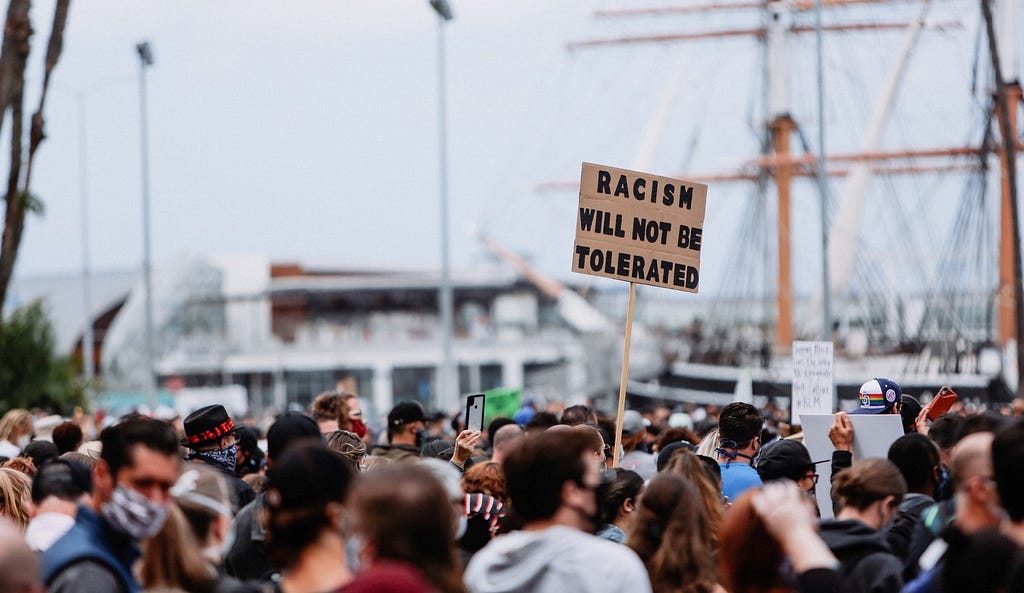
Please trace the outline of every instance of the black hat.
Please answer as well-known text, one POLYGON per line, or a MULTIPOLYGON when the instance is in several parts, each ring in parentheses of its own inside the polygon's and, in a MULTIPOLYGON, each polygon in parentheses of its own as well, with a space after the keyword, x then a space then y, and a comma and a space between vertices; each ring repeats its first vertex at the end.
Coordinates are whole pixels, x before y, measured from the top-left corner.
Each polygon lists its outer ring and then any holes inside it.
POLYGON ((282 453, 295 441, 307 439, 323 439, 318 426, 313 419, 300 412, 287 412, 276 418, 267 433, 267 456, 273 461, 279 459, 282 453))
POLYGON ((426 417, 423 408, 418 402, 412 401, 403 401, 394 406, 389 413, 387 418, 389 427, 396 427, 413 422, 426 422, 426 417))
POLYGON ((817 461, 812 461, 806 447, 800 442, 789 439, 783 439, 765 447, 759 458, 757 465, 757 471, 764 482, 784 478, 796 480, 803 476, 806 471, 818 464, 829 460, 817 461))
POLYGON ((658 454, 656 461, 657 471, 661 472, 668 463, 675 452, 681 449, 687 449, 693 452, 696 452, 697 447, 688 441, 684 440, 675 441, 664 446, 658 454))
POLYGON ((194 448, 238 432, 243 427, 236 427, 223 405, 215 404, 198 409, 187 416, 184 421, 185 437, 181 442, 182 447, 194 448))

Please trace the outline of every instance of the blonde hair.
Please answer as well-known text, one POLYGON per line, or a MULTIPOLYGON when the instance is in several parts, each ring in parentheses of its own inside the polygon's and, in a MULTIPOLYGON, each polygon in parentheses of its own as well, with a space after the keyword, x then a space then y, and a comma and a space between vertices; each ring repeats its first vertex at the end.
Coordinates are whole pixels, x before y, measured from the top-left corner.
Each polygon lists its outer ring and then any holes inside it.
POLYGON ((717 455, 714 450, 718 447, 719 439, 718 440, 719 432, 718 427, 714 428, 701 438, 696 451, 697 454, 717 459, 717 455))
POLYGON ((0 514, 10 520, 24 530, 30 519, 29 506, 31 499, 31 479, 23 473, 9 468, 0 468, 0 514))
POLYGON ((31 431, 32 421, 31 415, 27 410, 15 408, 9 411, 0 419, 0 440, 6 440, 13 443, 16 430, 21 427, 28 425, 31 431))

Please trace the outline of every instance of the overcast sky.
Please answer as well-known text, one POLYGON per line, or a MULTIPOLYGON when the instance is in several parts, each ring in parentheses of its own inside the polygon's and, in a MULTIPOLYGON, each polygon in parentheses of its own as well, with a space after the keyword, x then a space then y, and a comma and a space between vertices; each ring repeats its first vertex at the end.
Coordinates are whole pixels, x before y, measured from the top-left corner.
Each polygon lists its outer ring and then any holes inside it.
MULTIPOLYGON (((437 19, 426 0, 320 1, 103 0, 74 2, 47 112, 49 138, 39 151, 33 189, 47 205, 45 215, 29 219, 16 273, 26 275, 76 271, 81 267, 80 201, 75 90, 91 89, 86 97, 90 245, 94 269, 126 269, 141 263, 140 159, 137 41, 150 41, 156 61, 148 73, 153 253, 157 266, 182 255, 262 253, 274 261, 343 267, 439 269, 437 19)), ((536 261, 544 272, 568 278, 575 220, 576 190, 536 192, 541 181, 577 181, 584 160, 664 174, 724 172, 756 155, 762 96, 760 46, 752 37, 571 52, 564 45, 570 41, 633 32, 677 32, 755 26, 762 16, 757 12, 651 19, 597 19, 593 9, 627 4, 578 0, 453 0, 456 19, 448 25, 449 168, 452 259, 457 268, 480 261, 484 252, 468 230, 475 225, 536 261)), ((832 94, 826 99, 830 151, 855 152, 863 125, 841 126, 865 119, 901 34, 868 32, 860 54, 834 43, 826 48, 832 94)), ((709 192, 701 281, 717 282, 751 190, 724 183, 709 192)), ((936 104, 926 111, 910 109, 889 136, 920 148, 968 142, 966 109, 936 104)), ((967 81, 944 78, 949 70, 970 71, 971 55, 962 48, 943 56, 938 45, 920 50, 909 80, 927 90, 944 80, 950 93, 967 96, 967 81)), ((792 41, 792 99, 808 137, 816 139, 812 35, 792 41)), ((51 3, 41 1, 34 10, 37 61, 49 30, 51 3)), ((975 4, 962 30, 929 35, 923 43, 946 44, 957 35, 973 41, 975 4)), ((818 216, 813 191, 796 200, 795 211, 812 226, 818 216)), ((813 252, 816 229, 795 221, 795 235, 813 252)), ((831 20, 895 20, 864 11, 827 17, 831 20)), ((38 87, 39 63, 30 70, 30 94, 38 87)), ((811 274, 798 274, 797 283, 815 285, 811 274)))

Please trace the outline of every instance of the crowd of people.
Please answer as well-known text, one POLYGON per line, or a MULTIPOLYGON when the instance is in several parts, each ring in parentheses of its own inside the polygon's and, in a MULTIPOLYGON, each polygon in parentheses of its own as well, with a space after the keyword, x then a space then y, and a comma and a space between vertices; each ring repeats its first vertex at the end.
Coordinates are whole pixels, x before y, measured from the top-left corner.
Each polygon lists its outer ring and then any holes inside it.
POLYGON ((265 427, 245 426, 219 404, 205 406, 178 420, 134 414, 100 420, 79 413, 67 419, 10 409, 0 420, 0 592, 368 593, 668 592, 681 593, 839 592, 843 593, 1024 592, 1024 419, 1021 405, 998 413, 957 406, 939 417, 888 379, 872 379, 861 386, 856 410, 836 413, 827 435, 833 449, 828 459, 813 460, 799 427, 772 405, 760 410, 749 403, 626 410, 620 422, 585 405, 540 407, 529 402, 512 418, 494 417, 482 432, 461 426, 462 416, 434 415, 412 400, 397 403, 389 412, 379 435, 364 421, 358 396, 338 390, 319 395, 308 409, 278 414, 265 427), (900 414, 905 433, 892 441, 886 458, 855 458, 853 414, 900 414), (822 508, 816 497, 821 464, 829 464, 831 501, 822 508))

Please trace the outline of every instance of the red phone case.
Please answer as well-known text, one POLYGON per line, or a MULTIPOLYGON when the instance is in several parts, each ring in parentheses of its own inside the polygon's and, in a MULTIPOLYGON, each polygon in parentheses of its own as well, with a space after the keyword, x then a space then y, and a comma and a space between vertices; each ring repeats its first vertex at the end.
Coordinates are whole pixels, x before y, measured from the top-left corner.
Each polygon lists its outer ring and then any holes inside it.
POLYGON ((951 389, 947 386, 943 386, 939 392, 928 406, 927 418, 931 421, 935 421, 939 417, 948 412, 949 410, 958 399, 958 395, 951 389))

